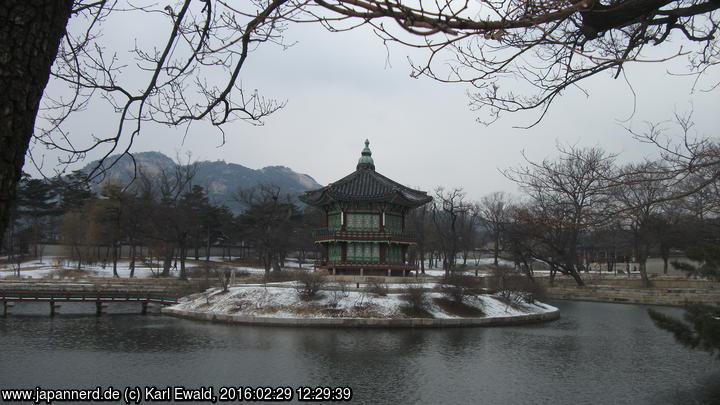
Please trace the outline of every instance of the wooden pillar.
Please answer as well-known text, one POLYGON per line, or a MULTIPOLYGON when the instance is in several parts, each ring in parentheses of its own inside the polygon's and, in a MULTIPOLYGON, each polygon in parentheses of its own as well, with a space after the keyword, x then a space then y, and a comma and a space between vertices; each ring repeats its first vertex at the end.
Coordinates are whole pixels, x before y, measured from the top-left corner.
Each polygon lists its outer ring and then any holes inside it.
POLYGON ((329 254, 330 247, 330 243, 321 243, 321 255, 322 255, 321 259, 321 263, 326 263, 330 261, 329 254))
POLYGON ((390 277, 392 275, 391 270, 389 267, 387 271, 387 276, 390 277))
POLYGON ((364 276, 364 269, 362 268, 360 268, 360 276, 364 276))
POLYGON ((386 248, 388 245, 384 243, 380 243, 382 244, 379 244, 379 263, 386 263, 386 248))
POLYGON ((9 315, 10 311, 14 304, 14 303, 7 301, 3 301, 3 316, 5 317, 9 315))
POLYGON ((61 306, 61 305, 53 301, 50 301, 50 316, 53 317, 58 313, 61 306))

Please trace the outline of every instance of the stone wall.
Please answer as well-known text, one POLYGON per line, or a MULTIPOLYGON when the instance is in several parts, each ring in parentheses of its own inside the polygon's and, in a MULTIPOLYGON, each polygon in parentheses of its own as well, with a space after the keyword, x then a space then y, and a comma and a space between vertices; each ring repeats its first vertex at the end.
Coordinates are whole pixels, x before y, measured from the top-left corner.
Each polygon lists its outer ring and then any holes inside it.
POLYGON ((547 294, 549 298, 593 301, 614 302, 666 305, 683 305, 688 302, 720 303, 720 290, 716 285, 711 288, 665 288, 657 287, 649 288, 596 285, 589 285, 585 287, 563 285, 547 288, 547 294))
MULTIPOLYGON (((689 279, 682 277, 650 277, 652 288, 664 289, 669 288, 716 290, 720 290, 720 282, 697 279, 689 279)), ((620 288, 643 288, 642 280, 640 279, 638 274, 633 274, 632 277, 616 277, 612 278, 592 276, 581 274, 584 282, 589 286, 604 286, 620 288)), ((562 287, 576 287, 576 282, 568 277, 557 277, 553 286, 562 287)), ((546 277, 539 277, 537 279, 546 286, 550 280, 546 277)))
POLYGON ((561 316, 559 310, 538 314, 532 314, 516 316, 485 318, 446 319, 438 318, 433 319, 421 318, 398 319, 358 318, 281 318, 259 317, 179 310, 171 307, 166 307, 161 310, 163 314, 189 319, 262 326, 323 327, 402 328, 425 328, 458 327, 501 326, 521 324, 555 320, 561 316))

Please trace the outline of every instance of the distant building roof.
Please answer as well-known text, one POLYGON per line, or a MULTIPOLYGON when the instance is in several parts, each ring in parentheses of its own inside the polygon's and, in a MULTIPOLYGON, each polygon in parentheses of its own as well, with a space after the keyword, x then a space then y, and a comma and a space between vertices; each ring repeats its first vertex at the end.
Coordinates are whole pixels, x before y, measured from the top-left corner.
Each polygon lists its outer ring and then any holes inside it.
POLYGON ((380 202, 387 202, 410 207, 417 207, 429 202, 433 199, 425 192, 409 188, 390 179, 375 171, 375 166, 369 146, 369 141, 365 140, 365 145, 355 171, 341 179, 322 188, 306 192, 299 199, 309 205, 322 206, 334 202, 353 202, 357 201, 380 202))

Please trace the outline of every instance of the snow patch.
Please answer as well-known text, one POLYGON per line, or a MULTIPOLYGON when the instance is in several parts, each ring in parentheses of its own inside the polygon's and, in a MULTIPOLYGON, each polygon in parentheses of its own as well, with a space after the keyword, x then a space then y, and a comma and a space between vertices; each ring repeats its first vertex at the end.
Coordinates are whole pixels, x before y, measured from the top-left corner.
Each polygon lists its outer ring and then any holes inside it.
MULTIPOLYGON (((216 288, 184 298, 171 308, 187 311, 274 318, 409 318, 403 311, 405 303, 402 293, 391 293, 381 296, 365 291, 324 290, 312 299, 302 299, 291 283, 276 283, 272 285, 253 284, 233 286, 226 292, 216 288)), ((556 311, 555 307, 540 303, 510 303, 492 295, 481 295, 468 298, 465 304, 482 311, 487 318, 546 313, 556 311)), ((446 312, 435 303, 434 299, 444 297, 441 292, 427 292, 428 301, 427 312, 435 318, 458 319, 463 317, 446 312)))

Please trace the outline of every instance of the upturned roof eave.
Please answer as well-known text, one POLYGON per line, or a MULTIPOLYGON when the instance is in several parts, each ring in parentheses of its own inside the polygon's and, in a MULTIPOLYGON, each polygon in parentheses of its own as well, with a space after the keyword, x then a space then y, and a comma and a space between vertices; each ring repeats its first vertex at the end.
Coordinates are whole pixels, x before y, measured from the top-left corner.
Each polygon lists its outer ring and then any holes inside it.
POLYGON ((382 195, 370 196, 348 196, 334 195, 328 190, 324 190, 320 196, 310 199, 308 195, 299 196, 299 199, 307 204, 315 206, 323 206, 337 202, 341 203, 362 202, 384 202, 414 208, 424 205, 432 201, 432 197, 428 196, 417 199, 410 199, 398 192, 390 193, 382 195))
POLYGON ((413 208, 418 207, 432 201, 431 197, 425 192, 405 186, 379 173, 372 168, 358 166, 357 170, 326 186, 316 190, 306 192, 303 196, 300 196, 300 200, 310 205, 323 206, 336 202, 346 203, 351 202, 385 202, 413 208), (369 192, 362 196, 363 192, 369 192))

